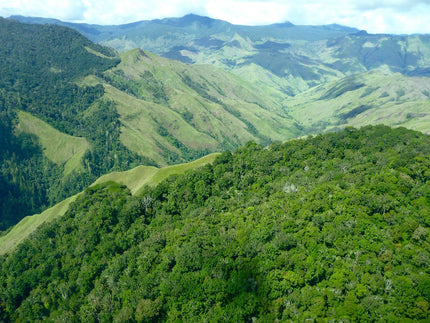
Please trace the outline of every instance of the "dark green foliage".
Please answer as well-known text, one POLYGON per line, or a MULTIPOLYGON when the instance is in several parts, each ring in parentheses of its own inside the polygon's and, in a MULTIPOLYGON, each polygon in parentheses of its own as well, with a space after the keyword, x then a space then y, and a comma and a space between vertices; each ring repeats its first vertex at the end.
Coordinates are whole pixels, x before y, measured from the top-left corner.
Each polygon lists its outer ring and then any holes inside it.
POLYGON ((125 146, 120 143, 120 123, 118 113, 113 102, 106 100, 99 100, 91 107, 91 114, 81 117, 82 123, 82 134, 92 142, 92 150, 88 152, 84 158, 84 162, 89 165, 91 169, 90 173, 98 177, 102 174, 112 171, 117 171, 131 168, 141 164, 154 165, 154 162, 129 151, 125 146))
POLYGON ((351 76, 344 79, 340 82, 331 88, 325 93, 321 96, 320 100, 325 100, 334 99, 345 93, 350 91, 354 91, 361 88, 361 87, 365 86, 365 84, 359 81, 356 77, 352 76, 351 76))
POLYGON ((222 102, 215 97, 208 93, 208 88, 206 84, 199 82, 197 82, 192 79, 187 75, 185 74, 181 76, 183 82, 188 86, 195 91, 202 97, 210 101, 220 104, 222 104, 222 102))
POLYGON ((345 120, 351 118, 353 118, 358 115, 370 109, 374 108, 373 106, 369 105, 361 105, 357 107, 346 113, 340 114, 339 117, 341 120, 345 120))
POLYGON ((173 151, 160 145, 158 146, 163 149, 162 153, 163 157, 170 163, 179 163, 199 158, 209 154, 210 153, 209 149, 201 150, 197 150, 190 148, 186 146, 174 136, 164 127, 159 123, 156 130, 161 136, 166 138, 169 143, 180 151, 181 153, 180 155, 173 151))
POLYGON ((0 90, 0 230, 4 230, 15 223, 25 215, 38 212, 49 204, 49 197, 47 191, 51 182, 58 178, 59 174, 59 170, 55 165, 42 155, 42 151, 34 137, 24 134, 15 135, 13 127, 16 116, 13 110, 8 107, 9 102, 8 98, 1 95, 4 92, 0 90))
POLYGON ((367 86, 364 91, 362 95, 360 95, 359 99, 366 97, 374 92, 379 89, 379 87, 375 87, 367 86))
POLYGON ((173 60, 177 60, 182 62, 186 64, 190 64, 195 63, 192 59, 187 56, 182 55, 181 50, 176 47, 174 48, 171 49, 171 50, 164 53, 162 53, 162 56, 173 60))
POLYGON ((252 142, 232 153, 224 152, 211 165, 167 179, 154 188, 148 188, 139 196, 132 197, 126 188, 114 183, 107 183, 87 190, 70 208, 64 217, 42 228, 13 252, 0 259, 0 320, 36 320, 99 321, 184 321, 188 322, 311 321, 429 321, 430 273, 428 265, 430 254, 430 137, 413 131, 378 126, 353 129, 272 145, 266 149, 252 142))
POLYGON ((2 44, 0 51, 0 56, 6 60, 1 66, 0 80, 2 85, 17 91, 36 91, 40 88, 47 89, 46 83, 52 84, 56 81, 69 81, 116 65, 118 61, 111 50, 95 44, 85 38, 77 32, 68 28, 49 25, 27 25, 0 18, 0 37, 2 44), (87 51, 85 47, 104 53, 113 58, 102 58, 87 51))

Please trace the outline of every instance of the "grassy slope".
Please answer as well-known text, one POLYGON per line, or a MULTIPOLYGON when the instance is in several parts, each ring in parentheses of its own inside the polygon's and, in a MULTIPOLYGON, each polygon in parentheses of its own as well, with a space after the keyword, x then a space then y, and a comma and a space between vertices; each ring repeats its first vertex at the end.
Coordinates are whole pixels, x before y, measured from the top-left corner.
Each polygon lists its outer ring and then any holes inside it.
POLYGON ((161 147, 179 153, 178 149, 171 144, 157 132, 157 122, 161 124, 166 128, 174 130, 174 134, 181 142, 195 149, 216 149, 217 145, 216 141, 208 136, 200 133, 184 121, 180 115, 161 105, 154 103, 140 100, 133 96, 125 93, 109 85, 105 85, 106 93, 106 97, 116 102, 118 111, 123 126, 121 136, 121 140, 124 145, 131 150, 141 155, 147 156, 162 165, 166 165, 167 163, 162 154, 161 147))
POLYGON ((169 176, 175 174, 180 174, 185 172, 188 170, 200 167, 208 163, 212 163, 219 154, 218 153, 214 153, 188 163, 169 166, 161 168, 158 168, 150 166, 139 166, 126 172, 114 172, 100 177, 92 186, 94 185, 111 181, 126 185, 130 190, 132 194, 139 193, 144 186, 148 185, 152 186, 157 184, 169 176))
POLYGON ((36 136, 43 149, 43 152, 48 159, 57 164, 64 164, 64 176, 82 167, 81 159, 85 153, 91 146, 85 138, 75 137, 65 134, 57 130, 45 122, 30 114, 22 111, 18 111, 19 123, 18 130, 31 134, 36 136))
MULTIPOLYGON (((167 150, 180 154, 180 150, 157 131, 160 126, 186 147, 199 151, 214 151, 234 148, 250 140, 260 141, 262 137, 274 140, 284 140, 296 136, 298 132, 294 121, 283 111, 281 103, 287 98, 284 94, 267 86, 256 87, 237 76, 208 65, 188 65, 136 49, 122 54, 119 66, 104 73, 110 78, 134 88, 133 93, 120 90, 118 85, 114 87, 101 80, 105 85, 106 97, 116 102, 123 126, 121 140, 130 150, 149 157, 161 165, 169 164, 163 152, 167 150)), ((94 84, 94 78, 88 78, 87 83, 94 84)))
MULTIPOLYGON (((214 153, 189 163, 159 168, 148 166, 139 166, 130 170, 122 172, 116 172, 102 176, 93 185, 110 181, 114 181, 127 186, 133 194, 138 194, 141 189, 146 185, 156 185, 164 179, 171 175, 183 173, 188 170, 200 167, 208 163, 212 163, 218 154, 214 153)), ((4 254, 11 250, 24 240, 41 225, 65 214, 69 206, 81 193, 71 197, 46 210, 40 214, 36 214, 31 216, 27 216, 16 225, 5 235, 0 238, 0 255, 4 254)))
POLYGON ((328 130, 336 126, 359 126, 371 124, 385 124, 391 126, 403 126, 426 133, 430 133, 430 82, 428 78, 422 77, 407 77, 400 74, 385 74, 378 72, 368 72, 316 87, 287 101, 288 112, 304 126, 311 130, 323 131, 328 130))

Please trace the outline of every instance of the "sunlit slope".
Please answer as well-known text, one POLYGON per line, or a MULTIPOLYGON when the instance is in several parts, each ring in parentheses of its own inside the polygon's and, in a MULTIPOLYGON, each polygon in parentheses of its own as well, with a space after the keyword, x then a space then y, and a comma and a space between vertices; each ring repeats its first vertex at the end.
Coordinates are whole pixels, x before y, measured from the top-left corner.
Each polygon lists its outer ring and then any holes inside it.
POLYGON ((287 111, 310 132, 315 132, 328 130, 334 127, 355 126, 374 124, 383 124, 393 126, 403 126, 426 133, 430 133, 430 79, 425 77, 409 77, 399 74, 385 74, 378 72, 369 72, 348 77, 336 82, 332 82, 315 88, 301 94, 287 101, 287 111))
MULTIPOLYGON (((282 103, 287 97, 279 91, 266 86, 255 86, 239 77, 209 65, 189 65, 136 49, 122 54, 120 64, 102 74, 97 80, 105 85, 106 97, 115 102, 122 125, 121 141, 129 149, 141 155, 149 157, 161 165, 189 160, 191 156, 200 156, 210 152, 234 148, 250 140, 266 144, 271 141, 284 140, 297 136, 300 132, 295 121, 283 110, 282 103)), ((87 79, 93 84, 95 79, 87 79)))
POLYGON ((18 111, 19 123, 18 130, 36 136, 38 143, 42 146, 44 155, 53 162, 59 165, 64 164, 64 175, 70 174, 73 171, 82 168, 82 158, 85 153, 90 147, 90 145, 86 139, 81 137, 76 137, 65 134, 59 131, 40 119, 24 111, 18 111))
POLYGON ((194 169, 206 165, 204 164, 212 163, 219 153, 213 153, 191 162, 187 163, 163 167, 164 168, 158 168, 150 166, 139 166, 128 171, 120 172, 114 172, 101 177, 91 186, 107 182, 112 181, 125 185, 129 188, 132 194, 136 194, 146 185, 154 186, 166 178, 171 175, 183 173, 191 169, 194 169))
MULTIPOLYGON (((184 173, 188 170, 195 169, 208 163, 212 163, 219 154, 215 153, 201 158, 186 164, 182 164, 160 168, 149 166, 139 166, 130 170, 122 172, 116 172, 102 176, 91 186, 109 181, 113 181, 127 186, 134 195, 146 185, 152 186, 157 184, 167 177, 171 175, 184 173)), ((61 202, 39 214, 28 216, 23 219, 17 224, 5 235, 0 238, 0 255, 5 254, 27 238, 33 232, 41 225, 61 216, 65 214, 69 207, 70 203, 74 202, 81 193, 79 193, 61 202)))

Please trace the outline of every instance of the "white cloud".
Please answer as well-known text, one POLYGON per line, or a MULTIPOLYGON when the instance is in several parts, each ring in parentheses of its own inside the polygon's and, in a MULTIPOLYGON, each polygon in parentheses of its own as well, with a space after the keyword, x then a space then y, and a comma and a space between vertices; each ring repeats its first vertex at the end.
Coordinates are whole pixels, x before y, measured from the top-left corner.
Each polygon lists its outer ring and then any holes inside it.
POLYGON ((286 16, 287 18, 290 7, 287 3, 279 3, 275 1, 251 1, 237 0, 233 1, 227 0, 209 0, 206 5, 206 10, 210 17, 226 20, 234 24, 251 25, 256 25, 269 24, 284 21, 286 16))
POLYGON ((430 33, 430 0, 351 0, 347 1, 333 0, 304 0, 300 1, 284 0, 137 0, 0 0, 0 16, 7 16, 15 14, 34 16, 51 17, 69 21, 103 24, 119 24, 152 19, 170 17, 180 17, 189 13, 194 13, 228 21, 235 24, 256 25, 290 21, 295 24, 310 24, 315 25, 336 23, 367 30, 372 33, 430 33))
POLYGON ((189 13, 206 14, 204 7, 204 2, 197 0, 192 0, 186 1, 181 0, 157 1, 153 0, 149 1, 123 0, 83 0, 87 8, 84 15, 87 22, 101 24, 120 24, 133 22, 141 20, 147 20, 170 17, 179 17, 189 13))
POLYGON ((0 15, 8 16, 14 14, 18 14, 27 16, 50 17, 66 20, 81 20, 84 18, 85 6, 82 0, 61 0, 63 1, 49 0, 38 1, 30 0, 18 0, 12 1, 6 0, 0 0, 0 15))

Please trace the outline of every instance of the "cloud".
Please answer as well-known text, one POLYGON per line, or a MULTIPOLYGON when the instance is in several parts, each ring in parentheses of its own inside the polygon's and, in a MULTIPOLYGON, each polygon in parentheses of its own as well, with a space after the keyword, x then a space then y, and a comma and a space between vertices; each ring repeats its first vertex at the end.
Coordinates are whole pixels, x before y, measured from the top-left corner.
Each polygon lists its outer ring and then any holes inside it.
POLYGON ((368 11, 369 10, 385 9, 408 10, 418 5, 425 4, 430 4, 430 1, 426 0, 381 0, 377 1, 371 0, 364 0, 360 1, 355 1, 354 6, 359 10, 364 10, 368 11))
POLYGON ((0 0, 0 15, 8 16, 10 15, 17 14, 27 16, 48 17, 52 17, 64 20, 81 20, 84 18, 84 14, 86 7, 83 0, 61 0, 63 1, 49 0, 38 1, 30 0, 24 0, 8 1, 0 0))
POLYGON ((170 17, 180 17, 190 13, 194 13, 228 21, 235 24, 252 25, 268 24, 289 21, 295 24, 307 24, 316 25, 336 23, 367 30, 372 33, 430 33, 430 0, 351 0, 347 1, 331 0, 304 0, 300 1, 286 0, 145 0, 141 1, 129 0, 0 0, 0 15, 5 17, 15 14, 34 16, 51 17, 69 21, 102 24, 120 24, 143 20, 170 17))
POLYGON ((287 3, 281 3, 274 1, 249 1, 239 0, 235 1, 223 0, 209 0, 205 7, 208 14, 212 17, 225 20, 235 24, 252 25, 256 25, 269 24, 283 21, 288 15, 290 7, 287 3))
POLYGON ((170 0, 166 1, 154 0, 147 1, 125 0, 83 0, 87 9, 84 14, 85 21, 98 24, 121 24, 133 22, 141 20, 147 20, 170 17, 179 17, 191 13, 206 15, 204 1, 194 0, 185 1, 181 0, 170 0))

